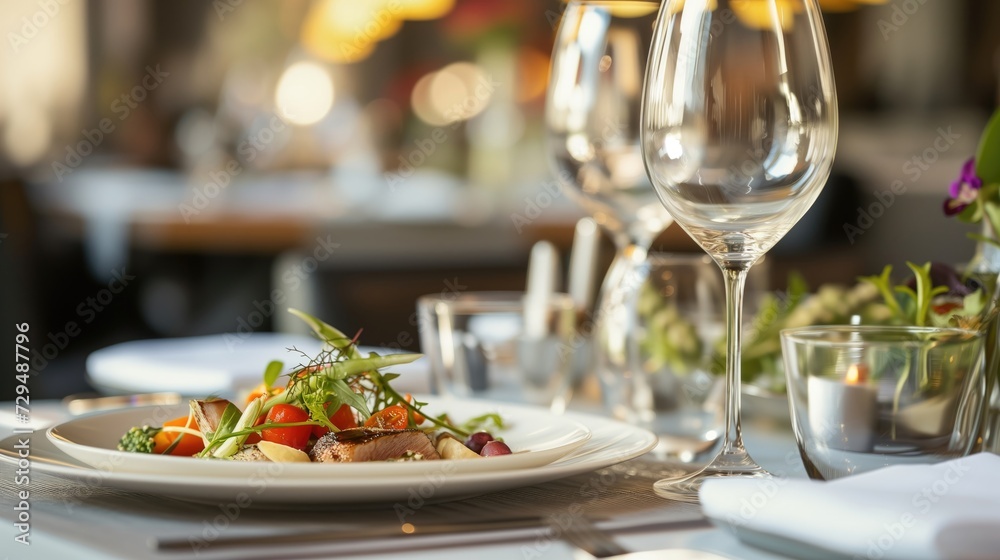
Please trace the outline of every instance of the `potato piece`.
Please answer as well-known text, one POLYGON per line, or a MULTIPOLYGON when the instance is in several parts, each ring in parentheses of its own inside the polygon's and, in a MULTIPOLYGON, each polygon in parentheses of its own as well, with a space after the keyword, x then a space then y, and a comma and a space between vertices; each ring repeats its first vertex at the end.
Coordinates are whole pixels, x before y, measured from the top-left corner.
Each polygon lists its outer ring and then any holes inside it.
POLYGON ((304 452, 300 450, 280 444, 268 441, 261 441, 256 444, 259 450, 269 459, 274 462, 311 462, 308 455, 304 452))
POLYGON ((482 457, 468 448, 460 441, 448 434, 442 434, 437 438, 436 449, 442 459, 478 459, 482 457))

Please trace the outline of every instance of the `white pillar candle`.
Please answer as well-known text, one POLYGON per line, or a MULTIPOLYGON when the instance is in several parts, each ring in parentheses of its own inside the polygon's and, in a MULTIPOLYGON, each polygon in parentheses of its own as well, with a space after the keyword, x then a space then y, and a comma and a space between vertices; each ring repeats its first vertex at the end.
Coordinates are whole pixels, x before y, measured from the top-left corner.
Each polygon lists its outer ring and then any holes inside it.
POLYGON ((524 336, 531 339, 539 339, 544 338, 548 330, 547 324, 552 295, 557 292, 557 287, 559 283, 559 258, 558 251, 552 243, 541 241, 534 245, 531 252, 528 273, 528 283, 523 303, 524 325, 524 336))
POLYGON ((592 218, 583 218, 576 225, 569 262, 568 291, 575 303, 579 311, 589 312, 592 306, 600 239, 600 232, 596 223, 592 218))
POLYGON ((808 414, 811 432, 816 439, 825 443, 830 448, 854 452, 871 452, 874 444, 874 434, 877 418, 877 388, 865 385, 864 376, 858 377, 859 366, 852 366, 854 377, 849 374, 845 380, 814 377, 808 378, 808 414))

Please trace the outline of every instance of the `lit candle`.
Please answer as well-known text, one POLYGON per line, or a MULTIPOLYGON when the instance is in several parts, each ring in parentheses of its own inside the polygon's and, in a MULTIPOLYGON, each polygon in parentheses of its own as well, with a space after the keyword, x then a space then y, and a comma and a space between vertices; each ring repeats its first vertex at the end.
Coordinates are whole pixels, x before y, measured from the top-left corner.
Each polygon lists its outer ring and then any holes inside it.
POLYGON ((864 364, 853 364, 847 371, 843 380, 812 377, 808 379, 808 411, 810 426, 814 436, 831 448, 855 452, 871 452, 874 444, 874 429, 877 418, 877 389, 867 385, 868 377, 868 367, 864 364))

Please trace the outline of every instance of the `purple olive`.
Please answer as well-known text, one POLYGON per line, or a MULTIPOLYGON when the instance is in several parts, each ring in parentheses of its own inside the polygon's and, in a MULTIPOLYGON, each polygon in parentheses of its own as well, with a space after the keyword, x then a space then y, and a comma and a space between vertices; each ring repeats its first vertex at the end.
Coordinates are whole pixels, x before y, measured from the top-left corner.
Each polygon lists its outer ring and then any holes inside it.
POLYGON ((469 436, 465 443, 466 447, 476 453, 480 453, 486 444, 494 440, 493 436, 487 432, 478 432, 469 436))
POLYGON ((489 441, 483 448, 480 455, 484 457, 506 455, 510 455, 512 452, 510 448, 505 443, 498 441, 489 441))

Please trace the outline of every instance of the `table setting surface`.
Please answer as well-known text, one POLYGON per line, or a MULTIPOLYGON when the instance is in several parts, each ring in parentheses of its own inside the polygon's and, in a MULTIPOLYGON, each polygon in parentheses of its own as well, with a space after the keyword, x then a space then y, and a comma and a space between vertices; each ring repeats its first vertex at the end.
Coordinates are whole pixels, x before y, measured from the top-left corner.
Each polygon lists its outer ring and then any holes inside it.
MULTIPOLYGON (((459 471, 418 469, 398 476, 329 469, 331 476, 346 476, 350 481, 297 476, 292 464, 268 474, 266 462, 254 473, 178 473, 157 464, 155 470, 106 458, 88 462, 62 452, 49 433, 85 439, 108 429, 88 430, 87 425, 127 414, 142 416, 143 408, 120 408, 75 415, 82 398, 32 402, 30 418, 17 417, 13 401, 0 405, 0 477, 14 483, 1 485, 6 545, 21 558, 244 558, 381 557, 402 552, 414 558, 589 558, 571 529, 581 524, 617 541, 615 550, 695 552, 755 560, 783 558, 989 558, 995 547, 994 527, 1000 524, 1000 494, 991 485, 1000 457, 982 453, 938 464, 904 464, 827 482, 809 480, 787 417, 781 418, 756 405, 743 426, 746 443, 772 478, 706 481, 699 505, 664 499, 653 490, 657 481, 695 470, 698 466, 665 459, 650 449, 657 443, 653 433, 604 417, 596 404, 580 399, 558 416, 544 408, 496 402, 429 398, 435 407, 463 414, 479 413, 485 405, 509 418, 523 420, 520 433, 546 432, 558 445, 563 427, 578 431, 558 458, 549 464, 519 463, 508 470, 459 471), (31 543, 22 549, 18 539, 31 543)), ((425 465, 372 465, 372 467, 424 467, 425 465)), ((92 403, 124 406, 105 398, 92 403)), ((145 408, 172 410, 176 405, 145 408)), ((163 464, 185 461, 167 457, 163 464)))

